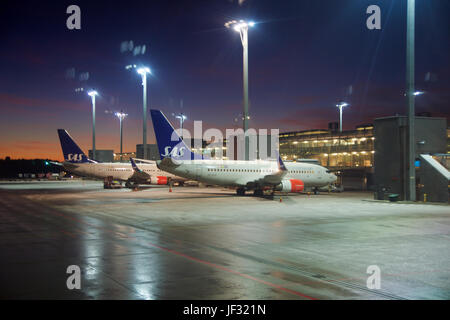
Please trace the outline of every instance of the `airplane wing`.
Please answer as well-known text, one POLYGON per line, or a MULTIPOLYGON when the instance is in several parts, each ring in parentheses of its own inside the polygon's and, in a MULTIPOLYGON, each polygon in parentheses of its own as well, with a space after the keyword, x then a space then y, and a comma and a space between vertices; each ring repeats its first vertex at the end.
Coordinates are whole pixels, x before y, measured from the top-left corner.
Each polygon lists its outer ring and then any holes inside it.
POLYGON ((275 173, 270 175, 266 175, 263 179, 264 184, 271 184, 269 185, 277 184, 281 183, 282 180, 287 173, 288 171, 285 166, 279 154, 278 155, 278 171, 275 173))
POLYGON ((238 185, 247 186, 256 186, 254 185, 263 186, 272 186, 280 184, 284 177, 287 173, 288 171, 285 166, 280 156, 278 154, 278 171, 272 174, 264 176, 265 177, 252 181, 244 180, 240 181, 236 181, 238 185))
POLYGON ((136 164, 136 160, 140 163, 154 164, 157 162, 154 160, 149 160, 137 158, 133 158, 133 159, 136 164))
POLYGON ((168 169, 177 167, 180 165, 175 162, 174 162, 172 158, 168 157, 161 160, 159 160, 156 162, 159 169, 164 170, 164 168, 168 169))
POLYGON ((134 171, 132 176, 128 179, 134 181, 142 181, 142 180, 146 181, 152 177, 147 173, 138 168, 133 158, 130 158, 130 160, 133 170, 134 171))

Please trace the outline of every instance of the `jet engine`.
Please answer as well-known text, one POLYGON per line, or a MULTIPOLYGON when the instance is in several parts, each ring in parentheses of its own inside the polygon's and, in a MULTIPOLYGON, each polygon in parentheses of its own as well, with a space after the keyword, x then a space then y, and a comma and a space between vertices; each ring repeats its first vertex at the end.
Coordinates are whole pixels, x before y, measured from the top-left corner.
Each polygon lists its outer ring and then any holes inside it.
POLYGON ((169 182, 169 178, 165 176, 152 176, 148 181, 149 184, 154 185, 167 185, 169 182))
POLYGON ((304 185, 303 181, 296 179, 285 179, 287 180, 282 180, 280 184, 275 188, 276 190, 277 191, 294 193, 298 193, 303 191, 304 189, 304 185))

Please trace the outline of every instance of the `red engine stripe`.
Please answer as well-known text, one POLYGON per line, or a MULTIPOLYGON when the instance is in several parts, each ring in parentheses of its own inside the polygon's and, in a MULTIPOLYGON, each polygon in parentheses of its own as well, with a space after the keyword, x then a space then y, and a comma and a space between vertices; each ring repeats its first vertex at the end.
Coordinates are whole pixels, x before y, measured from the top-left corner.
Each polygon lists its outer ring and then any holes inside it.
POLYGON ((164 185, 168 184, 168 178, 165 176, 157 176, 157 184, 160 185, 164 185))
POLYGON ((303 181, 295 179, 291 179, 290 181, 291 185, 291 192, 300 192, 304 190, 304 185, 303 181))

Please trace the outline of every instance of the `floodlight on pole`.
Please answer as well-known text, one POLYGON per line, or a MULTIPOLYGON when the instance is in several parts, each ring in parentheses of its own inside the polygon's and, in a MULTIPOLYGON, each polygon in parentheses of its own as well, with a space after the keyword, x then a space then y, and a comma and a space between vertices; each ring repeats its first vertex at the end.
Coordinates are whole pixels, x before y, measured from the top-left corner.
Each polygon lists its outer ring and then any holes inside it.
POLYGON ((408 108, 408 148, 407 165, 404 167, 407 168, 407 174, 405 174, 405 186, 404 191, 406 200, 415 201, 416 199, 416 190, 415 145, 415 67, 415 0, 407 0, 407 20, 406 43, 406 84, 408 108))
MULTIPOLYGON (((423 91, 416 91, 411 94, 414 96, 419 96, 425 94, 425 92, 423 91)), ((405 98, 407 95, 407 93, 404 93, 405 98)))
POLYGON ((127 114, 122 111, 118 112, 116 112, 115 115, 119 118, 120 130, 120 159, 121 163, 123 159, 123 148, 122 150, 123 142, 123 119, 129 114, 127 114))
MULTIPOLYGON (((256 24, 252 21, 248 22, 244 20, 232 20, 225 23, 225 27, 234 29, 237 32, 239 32, 243 49, 243 92, 244 98, 243 129, 246 134, 248 127, 248 123, 249 117, 248 110, 249 106, 248 95, 248 31, 249 27, 252 27, 256 24)), ((249 146, 248 135, 245 138, 245 160, 249 160, 249 146)))
POLYGON ((342 112, 344 107, 349 106, 349 104, 345 102, 340 102, 335 106, 339 108, 340 118, 339 124, 340 132, 342 132, 342 112))
POLYGON ((98 94, 98 92, 94 90, 90 90, 88 93, 88 94, 91 98, 92 106, 92 118, 93 122, 92 129, 93 129, 92 136, 92 156, 94 160, 96 159, 96 155, 95 136, 95 98, 98 94))
POLYGON ((143 158, 146 159, 148 158, 147 151, 147 74, 151 74, 150 68, 146 67, 141 67, 137 69, 137 73, 141 75, 142 79, 143 93, 143 158))

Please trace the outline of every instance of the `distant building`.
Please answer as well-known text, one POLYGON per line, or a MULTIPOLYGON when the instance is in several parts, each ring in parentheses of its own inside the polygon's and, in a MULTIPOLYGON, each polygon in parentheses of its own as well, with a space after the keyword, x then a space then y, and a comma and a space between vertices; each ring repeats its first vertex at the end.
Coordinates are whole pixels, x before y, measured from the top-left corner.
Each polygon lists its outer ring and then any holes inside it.
POLYGON ((94 159, 93 155, 92 150, 89 150, 88 154, 90 159, 93 159, 100 162, 113 162, 114 160, 114 151, 112 150, 100 150, 96 149, 96 156, 94 159))
POLYGON ((353 130, 349 130, 338 132, 338 123, 330 123, 327 129, 319 129, 300 131, 280 133, 279 137, 280 149, 280 155, 285 160, 304 162, 304 159, 313 159, 317 160, 319 165, 325 166, 333 171, 337 174, 338 178, 337 185, 343 185, 346 189, 363 190, 374 188, 373 177, 374 149, 374 136, 372 124, 366 124, 358 126, 353 130))
POLYGON ((114 161, 117 162, 129 162, 130 160, 130 158, 136 158, 136 152, 125 152, 123 153, 114 153, 114 161))
POLYGON ((280 153, 283 159, 287 160, 308 159, 315 159, 319 161, 320 165, 334 169, 357 168, 365 167, 370 169, 373 165, 374 153, 374 143, 373 124, 368 124, 357 126, 355 130, 337 131, 335 125, 331 123, 328 130, 320 129, 292 132, 280 133, 279 137, 280 145, 280 153))
MULTIPOLYGON (((155 144, 147 144, 147 159, 145 160, 160 160, 160 157, 157 145, 155 144)), ((137 144, 136 147, 136 158, 140 159, 144 159, 144 153, 143 144, 137 144)))

